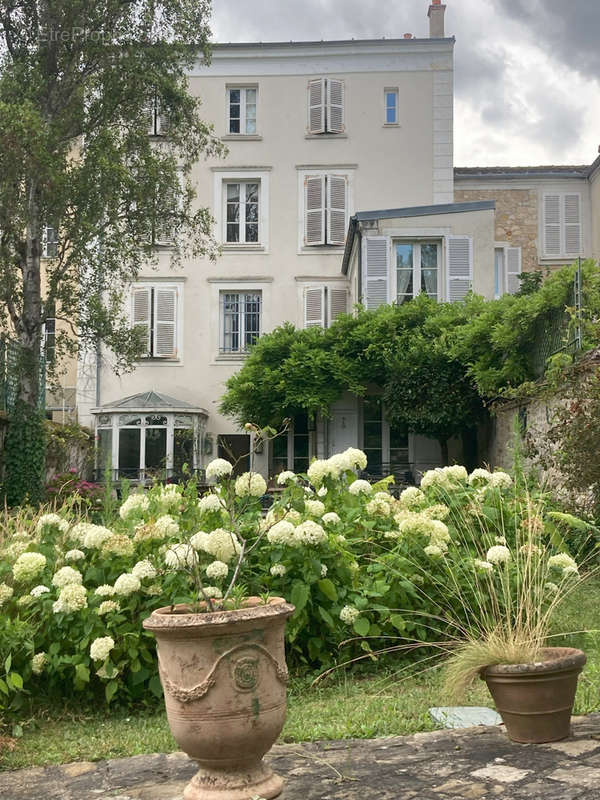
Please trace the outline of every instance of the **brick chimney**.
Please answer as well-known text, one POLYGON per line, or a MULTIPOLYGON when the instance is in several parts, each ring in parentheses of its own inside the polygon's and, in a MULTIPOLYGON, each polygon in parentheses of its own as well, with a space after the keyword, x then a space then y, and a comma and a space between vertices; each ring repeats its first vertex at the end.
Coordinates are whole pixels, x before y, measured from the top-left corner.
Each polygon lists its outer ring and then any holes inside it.
POLYGON ((430 23, 430 38, 444 38, 445 34, 444 29, 444 18, 446 5, 442 4, 441 0, 432 0, 431 4, 428 10, 428 15, 430 23))

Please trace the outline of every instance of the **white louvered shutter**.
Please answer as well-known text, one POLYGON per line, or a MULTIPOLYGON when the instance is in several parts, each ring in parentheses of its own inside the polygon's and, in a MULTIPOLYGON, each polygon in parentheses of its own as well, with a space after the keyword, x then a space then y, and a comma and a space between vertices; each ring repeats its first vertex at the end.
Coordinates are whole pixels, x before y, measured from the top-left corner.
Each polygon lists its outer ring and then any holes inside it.
POLYGON ((304 328, 317 326, 324 327, 325 291, 325 287, 307 287, 304 291, 304 328))
POLYGON ((165 136, 168 135, 169 129, 169 117, 158 104, 156 114, 156 131, 157 135, 165 136))
POLYGON ((324 78, 310 80, 308 84, 308 129, 311 134, 319 134, 325 132, 325 80, 324 78))
POLYGON ((150 287, 135 287, 132 291, 132 323, 134 327, 142 328, 144 333, 145 349, 145 355, 150 355, 150 338, 151 316, 151 291, 150 287))
POLYGON ((381 305, 389 302, 389 242, 387 237, 363 237, 363 290, 365 295, 364 302, 367 310, 373 310, 381 305))
POLYGON ((544 238, 544 253, 546 256, 561 255, 561 224, 560 195, 556 194, 545 194, 543 198, 544 238))
POLYGON ((320 245, 325 244, 325 175, 318 175, 305 177, 305 244, 310 245, 320 245))
POLYGON ((473 270, 472 261, 473 261, 472 238, 465 236, 446 236, 446 243, 447 300, 451 302, 456 302, 464 299, 471 287, 473 270))
POLYGON ((329 175, 327 179, 327 242, 330 244, 337 244, 341 245, 345 244, 346 230, 347 185, 346 177, 344 176, 329 175))
POLYGON ((506 292, 513 295, 519 291, 521 282, 519 276, 522 271, 521 247, 506 247, 506 292))
POLYGON ((167 358, 176 356, 176 324, 177 302, 177 290, 172 288, 155 287, 155 294, 154 354, 154 356, 167 358))
POLYGON ((347 313, 347 289, 330 288, 328 291, 328 325, 330 325, 342 314, 347 313))
POLYGON ((327 131, 333 133, 342 133, 344 130, 344 84, 342 80, 330 79, 327 82, 327 131))
POLYGON ((565 254, 574 255, 579 255, 582 249, 581 234, 581 195, 569 193, 564 195, 564 250, 565 254))
POLYGON ((154 97, 147 101, 144 106, 144 118, 146 123, 148 134, 151 136, 155 135, 156 131, 155 126, 156 102, 154 97))

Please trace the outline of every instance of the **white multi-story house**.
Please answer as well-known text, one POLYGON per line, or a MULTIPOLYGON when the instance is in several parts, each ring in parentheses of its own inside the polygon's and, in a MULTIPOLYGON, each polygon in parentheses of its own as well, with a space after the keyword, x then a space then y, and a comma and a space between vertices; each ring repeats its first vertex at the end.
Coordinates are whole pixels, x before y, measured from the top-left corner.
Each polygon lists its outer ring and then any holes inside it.
MULTIPOLYGON (((211 208, 222 253, 216 262, 186 263, 180 272, 170 271, 166 254, 157 269, 142 275, 131 289, 130 308, 133 322, 148 327, 148 351, 133 373, 117 378, 103 362, 81 366, 78 403, 80 421, 96 428, 102 466, 108 457, 117 473, 137 477, 163 466, 174 471, 185 461, 198 468, 218 454, 249 452, 250 436, 217 411, 227 378, 242 366, 249 346, 262 334, 289 320, 297 326, 327 325, 359 299, 371 307, 385 301, 403 301, 423 289, 440 300, 461 298, 471 285, 486 296, 493 296, 494 216, 493 202, 454 203, 453 138, 453 39, 444 35, 444 5, 434 0, 428 10, 430 36, 393 39, 215 45, 210 66, 199 65, 189 78, 191 92, 202 98, 203 113, 230 149, 227 158, 198 163, 193 172, 198 205, 211 208)), ((438 444, 391 431, 377 397, 363 403, 349 396, 334 406, 330 420, 296 419, 286 439, 258 457, 257 466, 265 475, 284 468, 305 469, 312 455, 325 456, 351 445, 365 446, 373 463, 413 464, 419 469, 440 462, 438 444)))

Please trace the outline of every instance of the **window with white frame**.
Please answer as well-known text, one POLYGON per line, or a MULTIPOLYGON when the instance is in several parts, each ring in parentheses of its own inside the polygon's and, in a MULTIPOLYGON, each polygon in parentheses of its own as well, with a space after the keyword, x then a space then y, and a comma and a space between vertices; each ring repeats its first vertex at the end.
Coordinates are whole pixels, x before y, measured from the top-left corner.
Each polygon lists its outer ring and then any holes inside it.
POLYGON ((398 88, 386 88, 384 91, 385 110, 384 125, 398 125, 398 88))
POLYGON ((423 292, 433 299, 438 300, 439 298, 441 244, 436 242, 419 242, 397 241, 394 243, 395 263, 396 291, 396 301, 399 305, 417 296, 423 292))
POLYGON ((549 193, 543 195, 543 255, 548 258, 580 255, 582 251, 582 224, 581 193, 549 193))
POLYGON ((262 296, 260 291, 245 292, 233 291, 220 291, 220 352, 226 354, 244 354, 259 339, 261 327, 261 312, 262 296))
POLYGON ((245 243, 256 244, 260 243, 259 220, 259 206, 260 182, 256 180, 250 181, 225 181, 224 186, 223 199, 224 207, 225 233, 224 240, 228 243, 245 243))
POLYGON ((58 254, 59 241, 58 236, 58 229, 56 225, 46 224, 43 229, 42 240, 42 258, 52 259, 57 258, 58 254))
POLYGON ((139 284, 132 287, 131 301, 132 307, 131 317, 133 326, 139 329, 144 343, 144 357, 162 359, 176 359, 178 355, 178 326, 179 306, 181 287, 161 284, 139 284))
POLYGON ((151 100, 148 101, 145 108, 148 128, 148 134, 151 136, 167 136, 169 126, 168 119, 161 107, 161 103, 157 94, 154 94, 151 100))
POLYGON ((303 293, 304 321, 304 327, 329 327, 342 313, 347 313, 348 295, 347 288, 324 285, 306 286, 303 293))
POLYGON ((228 134, 254 135, 257 133, 257 87, 231 87, 227 89, 228 105, 228 134))
POLYGON ((494 261, 494 295, 496 299, 506 293, 513 294, 519 291, 521 282, 519 277, 522 271, 521 260, 521 248, 507 245, 497 245, 495 248, 494 261))
POLYGON ((344 245, 348 220, 348 176, 331 173, 321 173, 323 174, 306 175, 304 181, 304 246, 344 245))
POLYGON ((344 105, 344 82, 338 79, 328 78, 311 79, 308 84, 308 130, 310 134, 340 134, 344 132, 345 128, 344 120, 345 116, 344 105))

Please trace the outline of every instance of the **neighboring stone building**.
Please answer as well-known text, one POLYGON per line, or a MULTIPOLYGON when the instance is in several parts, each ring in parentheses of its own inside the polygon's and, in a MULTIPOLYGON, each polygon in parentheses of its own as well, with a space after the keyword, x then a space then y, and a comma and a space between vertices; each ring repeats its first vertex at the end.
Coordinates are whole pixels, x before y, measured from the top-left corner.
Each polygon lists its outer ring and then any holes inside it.
POLYGON ((496 204, 495 231, 496 243, 495 266, 496 295, 516 290, 518 284, 512 276, 518 271, 551 270, 572 262, 579 256, 600 259, 600 155, 592 165, 517 167, 477 167, 455 168, 455 202, 494 200, 496 204))

